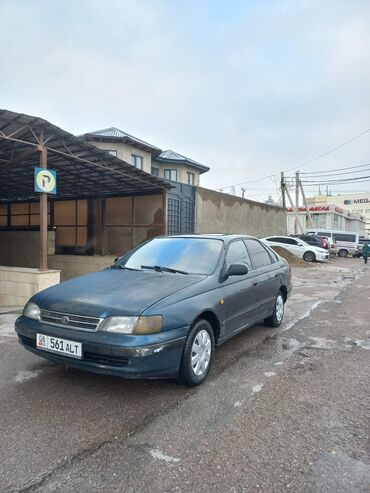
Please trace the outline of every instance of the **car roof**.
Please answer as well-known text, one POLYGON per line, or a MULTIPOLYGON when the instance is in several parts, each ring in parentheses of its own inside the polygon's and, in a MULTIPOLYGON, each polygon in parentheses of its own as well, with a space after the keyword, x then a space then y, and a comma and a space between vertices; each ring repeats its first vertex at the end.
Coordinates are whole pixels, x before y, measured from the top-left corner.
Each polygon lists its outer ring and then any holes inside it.
POLYGON ((255 237, 250 235, 242 234, 238 234, 216 233, 209 233, 207 234, 198 234, 176 235, 171 235, 161 236, 159 237, 166 238, 193 238, 200 239, 198 238, 205 239, 218 239, 227 242, 229 242, 235 239, 243 238, 246 239, 250 238, 255 239, 259 239, 255 237))

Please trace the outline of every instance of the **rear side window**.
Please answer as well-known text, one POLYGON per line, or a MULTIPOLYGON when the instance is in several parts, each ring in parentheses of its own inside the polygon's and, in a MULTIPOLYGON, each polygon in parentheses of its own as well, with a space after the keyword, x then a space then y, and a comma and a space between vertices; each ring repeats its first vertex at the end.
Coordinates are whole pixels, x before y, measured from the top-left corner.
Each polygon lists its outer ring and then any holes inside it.
POLYGON ((294 239, 285 239, 285 243, 288 244, 297 246, 295 245, 297 245, 297 241, 294 239))
POLYGON ((272 238, 267 238, 267 241, 270 241, 280 243, 286 243, 284 244, 288 243, 289 240, 287 238, 277 237, 270 237, 272 238))
POLYGON ((242 240, 238 240, 232 242, 229 246, 226 256, 226 261, 227 267, 233 264, 246 264, 250 270, 252 264, 248 252, 244 243, 242 240))
POLYGON ((246 239, 245 242, 252 262, 252 266, 256 269, 267 266, 271 265, 272 261, 272 258, 266 249, 259 241, 252 239, 246 239))
POLYGON ((349 242, 356 242, 356 235, 347 234, 335 233, 333 234, 334 238, 338 241, 349 242))

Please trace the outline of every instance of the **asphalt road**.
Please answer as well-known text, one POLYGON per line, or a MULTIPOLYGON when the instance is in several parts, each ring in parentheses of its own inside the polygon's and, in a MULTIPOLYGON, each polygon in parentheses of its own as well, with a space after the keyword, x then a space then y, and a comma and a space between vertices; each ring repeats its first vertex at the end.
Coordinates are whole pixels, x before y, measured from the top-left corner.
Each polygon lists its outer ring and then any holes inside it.
POLYGON ((370 488, 369 424, 370 344, 370 266, 365 267, 360 259, 337 259, 325 265, 293 270, 294 293, 287 305, 285 322, 278 330, 256 326, 217 349, 215 365, 206 383, 194 389, 183 388, 170 381, 133 381, 91 374, 54 365, 27 352, 19 346, 11 330, 15 314, 0 314, 0 491, 123 492, 217 492, 365 492, 370 488))

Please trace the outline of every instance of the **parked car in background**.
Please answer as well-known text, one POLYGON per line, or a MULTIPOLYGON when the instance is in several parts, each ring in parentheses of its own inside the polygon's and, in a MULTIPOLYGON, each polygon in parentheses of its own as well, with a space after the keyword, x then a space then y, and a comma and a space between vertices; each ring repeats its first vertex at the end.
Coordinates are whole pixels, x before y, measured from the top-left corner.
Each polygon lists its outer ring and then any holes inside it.
POLYGON ((310 245, 298 238, 294 238, 287 236, 271 236, 261 239, 266 243, 271 246, 279 246, 284 248, 297 256, 303 258, 306 262, 323 261, 327 261, 329 257, 328 251, 320 247, 310 245))
POLYGON ((357 252, 357 257, 362 257, 362 253, 363 247, 365 244, 369 244, 370 246, 370 239, 363 238, 359 238, 359 242, 357 252))
POLYGON ((326 245, 325 247, 329 252, 331 254, 335 255, 337 254, 337 250, 336 241, 334 237, 330 236, 321 236, 322 239, 326 241, 326 245))
POLYGON ((308 244, 314 246, 327 249, 328 241, 322 237, 315 235, 294 234, 289 235, 294 238, 298 238, 304 241, 308 244))
POLYGON ((355 232, 351 232, 334 230, 307 230, 305 234, 313 235, 326 236, 330 236, 334 238, 336 242, 337 252, 338 256, 342 257, 346 257, 349 255, 356 256, 358 251, 359 237, 359 233, 355 232))
POLYGON ((137 378, 176 378, 182 383, 192 386, 202 383, 209 373, 214 357, 215 347, 251 325, 263 320, 267 326, 278 327, 283 320, 285 303, 291 290, 291 273, 287 262, 256 238, 236 235, 191 235, 187 236, 157 237, 143 244, 115 261, 110 268, 67 281, 40 292, 30 299, 16 323, 16 330, 20 342, 25 348, 39 356, 70 366, 95 372, 137 378))

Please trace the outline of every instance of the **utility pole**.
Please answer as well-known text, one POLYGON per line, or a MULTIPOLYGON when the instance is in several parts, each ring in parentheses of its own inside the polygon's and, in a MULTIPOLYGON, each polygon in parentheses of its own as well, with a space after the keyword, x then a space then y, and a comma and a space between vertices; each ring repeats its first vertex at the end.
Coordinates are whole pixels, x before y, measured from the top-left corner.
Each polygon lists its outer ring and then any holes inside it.
POLYGON ((299 216, 294 205, 292 198, 288 189, 287 187, 286 190, 286 194, 287 196, 293 211, 295 216, 296 223, 299 227, 303 235, 304 232, 304 229, 300 221, 299 216))
POLYGON ((304 191, 302 183, 300 179, 299 180, 299 184, 303 200, 304 205, 306 209, 306 217, 308 222, 308 226, 311 228, 313 228, 313 222, 311 213, 309 211, 309 207, 308 207, 304 191))
POLYGON ((294 229, 295 234, 298 234, 298 222, 297 220, 299 212, 299 172, 296 172, 295 177, 295 201, 296 219, 294 229))
POLYGON ((285 188, 286 186, 284 176, 284 172, 281 172, 281 178, 280 185, 282 196, 282 206, 285 211, 286 209, 286 197, 285 188))

